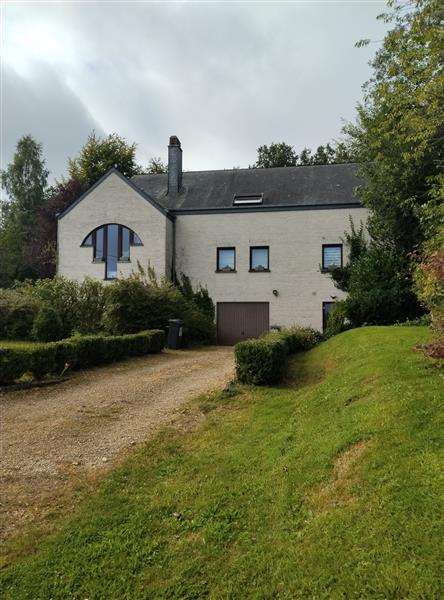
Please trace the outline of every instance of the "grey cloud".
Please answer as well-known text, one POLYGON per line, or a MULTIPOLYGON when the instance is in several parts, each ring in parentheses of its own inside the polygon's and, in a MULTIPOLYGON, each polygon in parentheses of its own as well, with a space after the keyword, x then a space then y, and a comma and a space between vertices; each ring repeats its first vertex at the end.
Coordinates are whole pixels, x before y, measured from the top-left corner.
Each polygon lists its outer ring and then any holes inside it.
POLYGON ((73 92, 47 64, 35 64, 32 78, 28 79, 21 76, 8 66, 3 66, 3 129, 2 133, 3 155, 5 164, 11 160, 17 141, 21 136, 30 133, 43 145, 45 158, 51 173, 51 179, 60 177, 66 170, 67 158, 76 155, 91 131, 95 129, 100 136, 104 133, 101 127, 91 116, 73 92))
MULTIPOLYGON (((21 18, 25 25, 40 19, 66 34, 69 60, 52 63, 55 71, 77 94, 74 104, 88 108, 90 121, 107 133, 114 131, 139 144, 139 162, 146 163, 150 155, 165 155, 169 134, 179 135, 184 147, 184 165, 185 169, 229 168, 235 165, 247 166, 255 160, 257 147, 261 144, 284 140, 300 149, 305 145, 314 147, 340 135, 341 119, 353 120, 356 102, 361 98, 361 85, 371 74, 367 63, 377 46, 356 50, 354 42, 363 37, 382 39, 386 26, 374 19, 385 3, 334 3, 262 4, 264 3, 211 3, 121 4, 93 3, 89 5, 72 3, 31 5, 11 11, 7 25, 13 26, 21 18)), ((66 157, 78 143, 75 132, 66 131, 63 143, 56 142, 54 133, 31 120, 29 125, 35 128, 66 157)), ((48 95, 45 84, 34 77, 31 86, 35 100, 45 115, 44 103, 37 100, 48 95)), ((52 92, 59 107, 69 106, 71 92, 65 85, 52 92)), ((12 107, 17 122, 21 121, 20 106, 12 107)))

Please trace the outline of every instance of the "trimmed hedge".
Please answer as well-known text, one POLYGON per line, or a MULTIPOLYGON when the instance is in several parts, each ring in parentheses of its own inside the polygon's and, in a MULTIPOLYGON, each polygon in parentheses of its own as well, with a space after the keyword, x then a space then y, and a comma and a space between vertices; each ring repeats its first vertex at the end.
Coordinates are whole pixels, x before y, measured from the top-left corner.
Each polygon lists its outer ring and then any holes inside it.
POLYGON ((66 369, 80 369, 112 362, 130 356, 140 356, 150 353, 157 353, 163 349, 165 342, 164 332, 160 330, 151 330, 138 333, 119 336, 108 336, 96 335, 75 337, 60 341, 26 347, 10 348, 0 348, 0 385, 10 384, 29 372, 35 379, 42 379, 46 376, 60 374, 66 369))
POLYGON ((320 333, 310 328, 294 327, 279 332, 270 333, 256 339, 247 340, 236 344, 234 350, 237 379, 242 383, 257 385, 266 385, 279 382, 284 375, 286 367, 288 355, 296 352, 310 349, 321 341, 322 337, 320 333))

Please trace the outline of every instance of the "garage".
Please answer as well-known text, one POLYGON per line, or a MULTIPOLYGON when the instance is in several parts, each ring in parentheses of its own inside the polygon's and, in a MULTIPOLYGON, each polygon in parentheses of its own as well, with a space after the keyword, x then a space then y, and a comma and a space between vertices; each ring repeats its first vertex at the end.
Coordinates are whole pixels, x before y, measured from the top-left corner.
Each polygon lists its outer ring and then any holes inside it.
POLYGON ((257 337, 269 330, 269 302, 219 302, 217 305, 217 323, 218 343, 222 345, 233 345, 238 342, 247 339, 257 337))

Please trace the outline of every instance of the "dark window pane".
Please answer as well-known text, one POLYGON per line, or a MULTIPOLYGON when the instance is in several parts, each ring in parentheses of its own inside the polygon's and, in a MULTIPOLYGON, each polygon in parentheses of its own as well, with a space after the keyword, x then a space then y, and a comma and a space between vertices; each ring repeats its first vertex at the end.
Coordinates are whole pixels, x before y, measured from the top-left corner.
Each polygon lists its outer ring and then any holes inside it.
POLYGON ((264 270, 268 270, 269 266, 268 257, 268 248, 251 248, 251 270, 256 270, 260 271, 264 270))
POLYGON ((129 259, 130 255, 130 231, 127 227, 122 227, 122 245, 121 258, 125 259, 129 259))
POLYGON ((113 224, 108 226, 107 248, 106 267, 106 279, 113 279, 117 277, 118 244, 118 225, 113 224))
POLYGON ((333 302, 324 302, 323 305, 323 329, 325 330, 328 321, 329 315, 335 303, 333 302))
POLYGON ((104 256, 104 228, 102 227, 98 229, 97 229, 95 233, 94 259, 99 260, 103 260, 104 256))
POLYGON ((217 269, 220 271, 234 271, 235 267, 235 249, 218 249, 218 264, 217 269))
POLYGON ((143 245, 140 238, 135 232, 131 232, 131 245, 143 245))
POLYGON ((89 247, 93 245, 92 236, 92 234, 90 234, 84 241, 82 245, 82 246, 86 246, 89 247))
POLYGON ((342 249, 340 245, 335 246, 328 246, 323 248, 323 268, 336 267, 341 267, 341 261, 342 249))

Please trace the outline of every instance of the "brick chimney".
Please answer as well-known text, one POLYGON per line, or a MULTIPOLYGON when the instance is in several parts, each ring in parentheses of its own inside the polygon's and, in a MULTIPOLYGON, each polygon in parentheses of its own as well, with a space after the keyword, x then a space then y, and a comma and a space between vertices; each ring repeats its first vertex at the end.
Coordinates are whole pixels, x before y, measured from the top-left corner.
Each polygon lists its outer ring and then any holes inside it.
POLYGON ((171 136, 169 140, 168 153, 168 194, 175 194, 180 193, 182 186, 182 151, 179 139, 175 136, 171 136))

